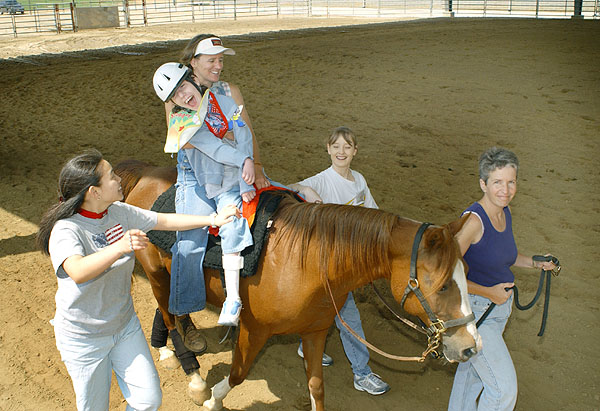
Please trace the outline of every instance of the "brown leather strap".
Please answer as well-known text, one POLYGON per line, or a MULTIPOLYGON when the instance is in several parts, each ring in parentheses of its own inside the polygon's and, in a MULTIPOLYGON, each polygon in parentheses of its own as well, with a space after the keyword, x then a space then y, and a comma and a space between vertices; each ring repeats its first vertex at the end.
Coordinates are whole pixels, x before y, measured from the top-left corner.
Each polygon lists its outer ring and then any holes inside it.
POLYGON ((330 297, 338 318, 342 324, 355 338, 366 346, 370 349, 381 355, 385 357, 393 360, 406 361, 410 361, 423 362, 425 358, 426 354, 425 353, 420 357, 409 357, 393 355, 386 352, 376 347, 361 337, 343 320, 335 303, 334 299, 328 278, 326 276, 326 284, 330 297))

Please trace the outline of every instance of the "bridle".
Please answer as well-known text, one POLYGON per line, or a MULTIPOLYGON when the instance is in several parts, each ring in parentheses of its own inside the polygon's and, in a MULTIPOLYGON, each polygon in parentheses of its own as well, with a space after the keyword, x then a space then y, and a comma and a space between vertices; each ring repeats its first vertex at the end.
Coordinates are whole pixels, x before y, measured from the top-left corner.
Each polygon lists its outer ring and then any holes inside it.
POLYGON ((436 348, 431 351, 437 358, 440 354, 436 351, 441 342, 442 335, 448 329, 454 327, 461 326, 475 320, 474 313, 459 318, 443 321, 434 313, 422 292, 420 288, 416 273, 417 259, 418 249, 425 230, 432 224, 428 223, 422 223, 415 236, 411 253, 410 270, 410 276, 401 301, 401 308, 403 308, 407 299, 411 292, 415 294, 428 317, 431 323, 430 327, 422 327, 428 336, 429 341, 428 345, 435 345, 436 348))
POLYGON ((475 318, 473 313, 462 317, 450 320, 444 321, 438 318, 431 308, 420 288, 416 273, 418 249, 424 233, 431 223, 422 223, 415 236, 411 253, 410 268, 410 276, 401 301, 401 307, 403 308, 406 301, 411 292, 415 294, 431 322, 430 327, 425 327, 417 325, 411 321, 397 314, 385 301, 373 283, 370 283, 378 296, 387 308, 399 319, 405 324, 422 333, 428 335, 428 346, 420 357, 403 357, 389 354, 379 349, 366 341, 347 325, 340 315, 334 300, 330 285, 326 277, 326 284, 337 315, 339 319, 346 329, 356 338, 361 342, 374 351, 388 358, 403 361, 413 361, 424 362, 427 355, 432 354, 436 359, 441 357, 437 350, 440 346, 442 339, 442 335, 450 328, 460 326, 472 322, 475 318))

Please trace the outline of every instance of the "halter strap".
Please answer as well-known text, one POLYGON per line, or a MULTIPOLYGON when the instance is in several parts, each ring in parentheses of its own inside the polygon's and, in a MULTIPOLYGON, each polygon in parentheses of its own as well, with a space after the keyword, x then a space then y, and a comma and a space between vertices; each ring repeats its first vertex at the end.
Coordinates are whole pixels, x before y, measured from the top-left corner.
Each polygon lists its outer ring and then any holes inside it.
POLYGON ((385 302, 373 283, 371 283, 375 292, 388 309, 399 319, 407 325, 420 332, 428 334, 428 346, 421 357, 405 357, 388 354, 374 346, 357 334, 342 318, 336 305, 327 275, 325 275, 326 287, 328 291, 337 316, 344 327, 358 340, 370 349, 390 359, 406 361, 414 361, 423 362, 430 353, 436 358, 441 357, 437 351, 441 342, 442 334, 449 328, 463 325, 473 321, 475 318, 473 314, 459 318, 445 321, 439 320, 433 312, 420 289, 416 274, 417 256, 420 242, 425 231, 431 223, 423 223, 418 229, 414 239, 411 255, 410 270, 410 277, 401 302, 402 308, 408 295, 412 290, 418 298, 423 308, 427 313, 431 322, 431 326, 427 327, 419 327, 411 321, 400 316, 385 302))
POLYGON ((473 313, 460 318, 444 321, 440 320, 433 311, 422 292, 420 288, 416 273, 418 250, 424 231, 432 224, 428 223, 422 223, 415 236, 411 253, 410 272, 410 276, 401 301, 402 309, 410 292, 414 293, 418 299, 431 322, 431 326, 426 329, 429 335, 433 335, 444 332, 448 328, 459 326, 474 321, 475 318, 473 313))

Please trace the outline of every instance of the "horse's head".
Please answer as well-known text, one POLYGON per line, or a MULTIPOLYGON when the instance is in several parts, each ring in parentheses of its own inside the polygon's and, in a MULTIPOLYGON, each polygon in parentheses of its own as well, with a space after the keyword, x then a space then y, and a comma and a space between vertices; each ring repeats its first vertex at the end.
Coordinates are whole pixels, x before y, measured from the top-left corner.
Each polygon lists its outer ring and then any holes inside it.
POLYGON ((431 338, 442 336, 444 355, 451 362, 467 360, 481 349, 481 339, 477 331, 472 315, 468 298, 465 268, 458 245, 454 237, 467 219, 464 218, 442 227, 432 227, 422 226, 415 238, 417 256, 413 250, 410 266, 411 277, 406 278, 406 257, 397 269, 392 270, 391 284, 394 295, 407 312, 418 316, 429 328, 431 338))

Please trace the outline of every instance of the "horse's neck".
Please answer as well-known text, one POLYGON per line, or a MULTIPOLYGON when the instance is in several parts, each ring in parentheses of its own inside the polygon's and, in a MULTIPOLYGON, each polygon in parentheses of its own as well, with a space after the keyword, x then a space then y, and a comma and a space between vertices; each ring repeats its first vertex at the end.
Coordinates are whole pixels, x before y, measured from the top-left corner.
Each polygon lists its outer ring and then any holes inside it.
POLYGON ((359 288, 379 279, 383 278, 390 281, 393 274, 396 281, 400 278, 404 285, 408 282, 413 241, 415 234, 421 223, 409 219, 399 218, 392 230, 388 252, 389 256, 390 267, 381 267, 375 268, 369 272, 358 272, 352 269, 340 272, 330 273, 330 281, 336 284, 336 289, 342 292, 349 292, 359 288))

